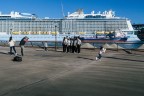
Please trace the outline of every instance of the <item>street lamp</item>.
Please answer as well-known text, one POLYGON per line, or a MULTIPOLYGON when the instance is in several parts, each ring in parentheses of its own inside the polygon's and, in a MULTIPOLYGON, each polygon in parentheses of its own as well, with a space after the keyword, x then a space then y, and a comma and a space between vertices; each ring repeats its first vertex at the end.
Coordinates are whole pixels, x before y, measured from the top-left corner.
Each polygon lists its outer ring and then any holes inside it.
POLYGON ((55 24, 55 51, 57 51, 57 34, 56 30, 57 26, 55 24))

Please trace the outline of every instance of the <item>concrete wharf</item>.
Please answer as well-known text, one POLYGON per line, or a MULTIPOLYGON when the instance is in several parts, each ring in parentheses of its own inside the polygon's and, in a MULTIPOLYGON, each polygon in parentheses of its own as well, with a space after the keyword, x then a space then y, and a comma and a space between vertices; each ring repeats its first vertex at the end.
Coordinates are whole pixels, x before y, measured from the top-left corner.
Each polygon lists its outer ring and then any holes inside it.
MULTIPOLYGON (((63 53, 60 48, 56 51, 53 49, 49 49, 49 51, 44 51, 43 49, 35 48, 31 48, 25 47, 25 55, 22 62, 16 62, 12 61, 14 56, 8 55, 9 47, 0 47, 0 96, 144 96, 144 51, 140 50, 134 51, 121 50, 117 51, 113 50, 108 50, 103 56, 102 61, 95 61, 95 56, 99 50, 95 49, 82 49, 80 54, 74 53, 63 53)), ((20 53, 20 48, 16 47, 18 53, 20 53)))

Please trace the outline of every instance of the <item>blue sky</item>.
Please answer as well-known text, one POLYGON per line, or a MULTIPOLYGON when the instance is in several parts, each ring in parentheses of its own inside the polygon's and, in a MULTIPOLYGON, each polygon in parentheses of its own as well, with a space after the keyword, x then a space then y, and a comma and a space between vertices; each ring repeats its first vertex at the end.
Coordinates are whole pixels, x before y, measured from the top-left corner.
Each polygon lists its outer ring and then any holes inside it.
POLYGON ((81 9, 83 9, 85 13, 89 13, 94 10, 96 12, 100 11, 103 12, 103 11, 112 9, 116 14, 116 16, 125 17, 129 18, 130 19, 132 23, 136 23, 136 24, 140 23, 144 23, 144 0, 0 0, 0 11, 3 13, 10 13, 11 11, 15 11, 23 13, 31 13, 35 14, 39 17, 42 18, 46 17, 53 18, 63 18, 62 9, 61 5, 63 5, 63 10, 65 15, 67 15, 67 11, 71 13, 75 11, 80 8, 81 9))

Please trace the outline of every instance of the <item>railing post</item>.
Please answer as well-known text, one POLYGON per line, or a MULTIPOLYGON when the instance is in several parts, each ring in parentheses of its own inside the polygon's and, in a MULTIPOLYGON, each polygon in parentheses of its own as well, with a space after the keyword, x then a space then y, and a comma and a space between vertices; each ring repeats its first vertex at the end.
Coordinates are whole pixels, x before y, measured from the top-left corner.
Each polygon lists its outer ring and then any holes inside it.
POLYGON ((56 28, 57 26, 55 24, 55 51, 57 51, 57 35, 56 28))
POLYGON ((117 52, 118 50, 118 43, 116 43, 117 45, 117 52))

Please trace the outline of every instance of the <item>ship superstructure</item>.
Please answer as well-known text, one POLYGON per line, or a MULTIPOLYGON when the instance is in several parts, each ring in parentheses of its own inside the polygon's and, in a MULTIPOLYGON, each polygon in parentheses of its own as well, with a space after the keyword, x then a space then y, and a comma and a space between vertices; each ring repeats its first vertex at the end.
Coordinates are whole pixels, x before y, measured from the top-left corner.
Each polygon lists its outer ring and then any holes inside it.
POLYGON ((104 19, 109 19, 114 18, 112 19, 117 18, 117 19, 121 17, 115 17, 115 12, 111 10, 102 12, 102 14, 100 11, 96 13, 93 11, 89 14, 85 14, 82 9, 79 9, 75 12, 70 14, 70 12, 68 12, 68 16, 65 17, 68 19, 78 19, 91 18, 95 18, 99 19, 97 18, 101 19, 99 18, 103 19, 106 18, 104 19))
POLYGON ((121 31, 126 30, 125 32, 128 31, 133 31, 133 28, 129 19, 115 16, 115 12, 111 10, 102 12, 103 13, 99 12, 95 14, 95 13, 93 10, 90 14, 86 14, 82 11, 84 10, 79 10, 75 12, 70 14, 69 12, 65 18, 59 19, 41 18, 36 17, 36 15, 35 14, 23 13, 16 12, 12 12, 9 14, 4 14, 0 13, 0 34, 4 34, 15 35, 31 35, 31 36, 35 35, 35 39, 37 35, 42 35, 40 36, 47 35, 53 36, 57 35, 60 39, 60 35, 64 36, 66 33, 66 35, 75 36, 82 36, 80 35, 86 36, 90 34, 92 35, 103 34, 107 34, 115 32, 119 30, 121 31))

